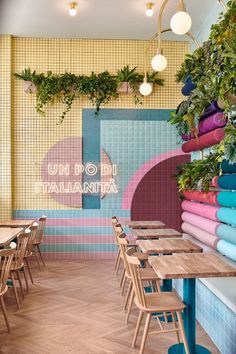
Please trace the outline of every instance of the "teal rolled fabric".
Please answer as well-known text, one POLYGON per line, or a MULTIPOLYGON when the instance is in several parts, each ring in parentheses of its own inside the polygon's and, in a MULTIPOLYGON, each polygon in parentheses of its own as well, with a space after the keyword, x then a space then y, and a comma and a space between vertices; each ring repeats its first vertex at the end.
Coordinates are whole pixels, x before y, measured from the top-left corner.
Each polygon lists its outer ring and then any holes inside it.
POLYGON ((219 192, 217 195, 217 201, 219 205, 226 207, 236 208, 236 192, 219 192))
POLYGON ((224 240, 220 240, 217 245, 217 250, 224 255, 233 260, 236 261, 236 245, 231 244, 231 243, 224 240))
POLYGON ((227 175, 223 175, 218 177, 217 182, 218 185, 221 189, 236 190, 236 174, 231 174, 227 175))
POLYGON ((227 207, 222 207, 216 212, 218 220, 230 225, 236 226, 236 209, 226 208, 227 207))
POLYGON ((226 160, 223 160, 222 164, 221 162, 221 168, 223 173, 236 173, 236 163, 232 164, 228 164, 230 163, 226 160))
POLYGON ((222 224, 218 226, 217 225, 216 234, 220 239, 221 239, 229 242, 235 245, 236 245, 236 227, 229 226, 229 225, 222 224))

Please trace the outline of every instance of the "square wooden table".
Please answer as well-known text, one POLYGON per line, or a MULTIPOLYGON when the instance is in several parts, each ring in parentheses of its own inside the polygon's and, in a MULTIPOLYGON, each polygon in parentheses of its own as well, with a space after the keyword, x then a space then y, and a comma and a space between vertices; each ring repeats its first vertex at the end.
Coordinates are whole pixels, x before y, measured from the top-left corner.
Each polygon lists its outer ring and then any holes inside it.
POLYGON ((34 223, 35 220, 25 220, 23 219, 19 220, 11 219, 13 220, 1 221, 0 222, 0 227, 6 227, 17 228, 21 227, 26 228, 30 226, 34 223))
MULTIPOLYGON (((163 256, 150 256, 148 259, 150 264, 160 279, 183 279, 184 287, 183 300, 186 306, 184 313, 184 325, 190 353, 193 354, 210 354, 209 350, 201 346, 196 344, 196 318, 195 314, 196 290, 196 278, 221 277, 231 277, 236 276, 236 268, 228 264, 223 258, 223 256, 204 253, 200 253, 196 254, 182 254, 163 256)), ((168 353, 172 354, 185 353, 183 344, 177 344, 169 348, 168 353)))
POLYGON ((182 236, 183 235, 179 232, 173 229, 165 229, 159 228, 161 229, 134 229, 132 232, 133 236, 137 239, 151 239, 170 238, 181 238, 182 236))
POLYGON ((17 237, 19 233, 23 231, 23 228, 11 228, 1 227, 0 230, 0 247, 4 247, 8 245, 11 241, 17 237))
POLYGON ((140 221, 132 220, 134 221, 129 221, 125 224, 129 227, 133 229, 154 229, 161 228, 165 227, 165 224, 160 221, 156 220, 157 221, 140 221))
POLYGON ((143 253, 149 253, 147 254, 156 253, 162 254, 183 253, 196 253, 203 252, 203 248, 199 246, 190 240, 182 239, 172 239, 168 238, 170 239, 148 240, 137 240, 137 244, 143 253))

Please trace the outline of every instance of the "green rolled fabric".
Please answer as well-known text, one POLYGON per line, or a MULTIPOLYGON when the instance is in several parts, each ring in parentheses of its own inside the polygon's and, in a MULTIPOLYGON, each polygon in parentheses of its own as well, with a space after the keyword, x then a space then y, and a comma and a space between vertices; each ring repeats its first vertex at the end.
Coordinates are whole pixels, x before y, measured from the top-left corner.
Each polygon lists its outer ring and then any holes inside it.
POLYGON ((236 245, 236 227, 233 227, 225 224, 221 224, 217 227, 216 231, 216 235, 221 239, 229 242, 235 245, 236 245))
POLYGON ((217 201, 219 205, 226 207, 236 208, 236 192, 219 192, 217 195, 217 201))
POLYGON ((222 222, 226 223, 230 225, 236 226, 236 209, 229 208, 223 207, 220 207, 216 213, 218 220, 222 222))

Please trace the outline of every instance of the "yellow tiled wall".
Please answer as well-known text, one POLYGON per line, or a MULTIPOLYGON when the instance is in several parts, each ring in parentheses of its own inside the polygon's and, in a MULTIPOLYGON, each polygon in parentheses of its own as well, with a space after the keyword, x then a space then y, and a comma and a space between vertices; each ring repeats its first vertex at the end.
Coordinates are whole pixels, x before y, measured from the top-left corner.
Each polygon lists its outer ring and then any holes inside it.
MULTIPOLYGON (((23 82, 12 78, 12 94, 11 87, 10 73, 20 72, 28 67, 39 72, 46 72, 50 70, 57 73, 71 72, 77 74, 90 74, 92 70, 97 73, 106 70, 115 74, 117 70, 128 64, 132 67, 136 65, 139 72, 143 72, 145 64, 145 51, 148 41, 128 40, 103 40, 22 38, 6 36, 0 36, 1 45, 4 49, 1 53, 1 78, 1 86, 4 94, 3 99, 7 102, 0 106, 2 118, 1 123, 5 128, 1 131, 7 130, 5 138, 9 142, 8 137, 10 124, 12 120, 12 150, 13 198, 12 209, 60 209, 64 208, 47 195, 36 195, 33 189, 34 181, 40 181, 40 168, 43 157, 51 146, 64 137, 73 135, 82 136, 82 108, 92 107, 90 103, 84 97, 77 100, 61 125, 57 125, 63 107, 60 103, 47 107, 46 116, 42 118, 35 110, 36 99, 34 95, 23 93, 23 82), (10 102, 12 108, 10 112, 10 102)), ((152 95, 143 99, 143 105, 139 108, 174 108, 181 101, 180 86, 175 81, 175 74, 189 48, 188 42, 164 41, 162 45, 165 54, 168 60, 168 68, 159 76, 165 79, 165 87, 156 87, 152 95)), ((105 106, 111 108, 136 108, 133 97, 126 95, 105 106)), ((149 64, 156 51, 157 45, 154 41, 150 47, 147 60, 149 64)), ((9 150, 2 158, 1 165, 9 162, 9 150)), ((4 175, 9 176, 10 167, 8 166, 4 175)), ((6 182, 10 184, 10 179, 6 182)))

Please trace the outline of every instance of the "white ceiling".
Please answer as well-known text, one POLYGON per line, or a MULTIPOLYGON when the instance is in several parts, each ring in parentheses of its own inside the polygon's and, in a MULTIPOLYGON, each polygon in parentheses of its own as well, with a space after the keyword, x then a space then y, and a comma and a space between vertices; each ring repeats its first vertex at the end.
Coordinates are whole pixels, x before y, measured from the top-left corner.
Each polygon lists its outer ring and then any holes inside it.
MULTIPOLYGON (((158 0, 153 0, 155 13, 152 18, 148 18, 145 14, 145 8, 147 1, 143 0, 78 0, 78 14, 74 17, 69 16, 68 11, 68 5, 70 1, 66 0, 0 0, 0 34, 9 34, 17 36, 48 37, 82 38, 123 39, 149 39, 157 30, 157 18, 158 10, 162 1, 158 0)), ((198 33, 201 26, 212 7, 216 4, 217 0, 186 0, 187 10, 191 16, 193 21, 191 32, 195 34, 198 33)), ((163 20, 163 28, 168 28, 171 15, 175 12, 178 0, 170 0, 165 10, 163 20)), ((184 36, 174 36, 173 39, 179 40, 183 40, 184 36)), ((166 39, 171 38, 170 35, 164 35, 166 39)))

